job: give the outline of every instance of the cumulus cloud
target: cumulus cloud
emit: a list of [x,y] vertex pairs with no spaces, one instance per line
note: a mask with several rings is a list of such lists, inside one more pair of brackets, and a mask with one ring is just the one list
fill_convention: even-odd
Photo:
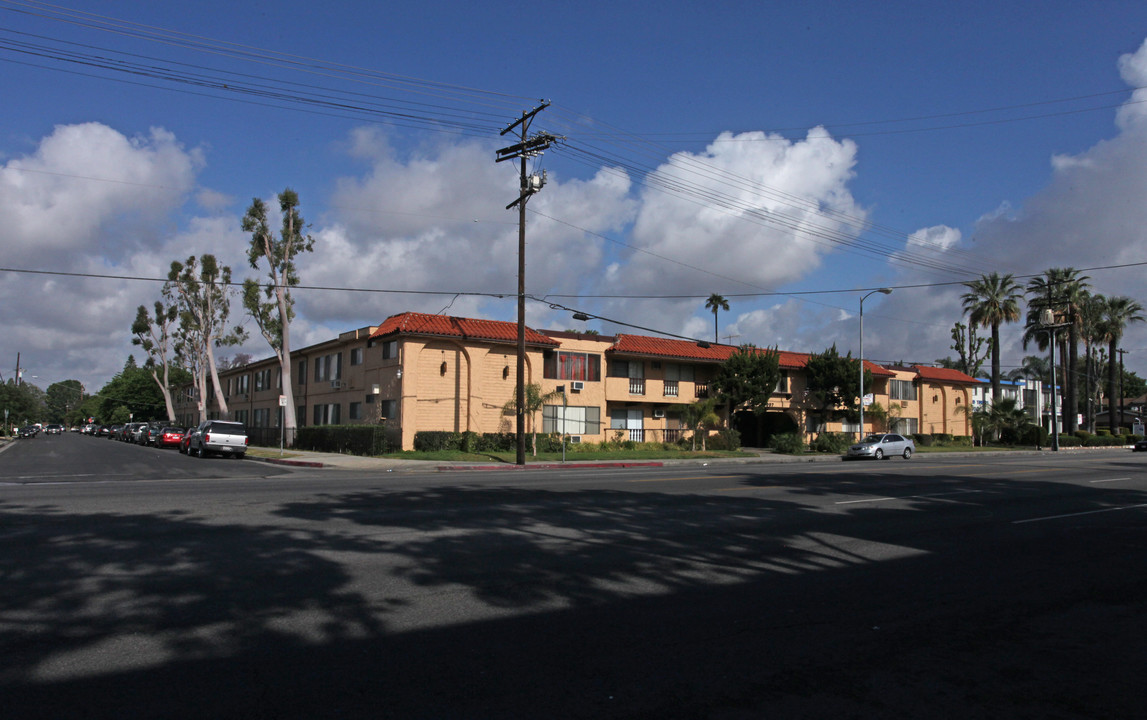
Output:
[[6,229],[10,234],[5,252],[9,262],[25,263],[43,258],[44,251],[57,251],[56,260],[66,263],[74,253],[86,253],[98,248],[101,255],[114,261],[154,243],[154,225],[182,203],[203,161],[199,151],[184,149],[170,132],[156,128],[145,135],[130,138],[100,123],[57,126],[50,136],[44,137],[33,154],[8,160],[0,172],[0,212],[6,219]]
[[[759,132],[721,134],[701,153],[676,153],[646,179],[631,243],[640,250],[627,256],[624,271],[627,287],[642,293],[671,284],[684,292],[710,292],[717,281],[726,286],[742,283],[742,288],[772,289],[801,278],[816,268],[833,246],[822,235],[839,232],[852,237],[856,232],[838,217],[849,216],[855,223],[866,216],[846,187],[854,174],[857,146],[849,140],[836,141],[819,127],[798,142]],[[703,267],[708,273],[699,273],[695,267]],[[683,264],[665,262],[668,257]]]
[[[450,314],[483,314],[494,317],[512,315],[513,303],[463,295],[453,299],[450,293],[517,293],[518,211],[500,211],[518,195],[517,165],[495,164],[492,146],[476,142],[434,145],[400,158],[379,131],[357,131],[347,144],[349,154],[370,161],[370,171],[361,177],[345,177],[338,182],[331,202],[334,221],[316,235],[316,255],[305,260],[307,283],[397,291],[443,291],[446,295],[393,294],[364,297],[352,294],[301,301],[308,315],[317,320],[363,318],[365,304],[377,309],[373,321],[402,310],[443,311],[448,305]],[[602,170],[587,181],[550,176],[543,192],[529,200],[527,223],[527,294],[538,296],[575,291],[584,277],[595,275],[602,257],[600,234],[620,227],[633,216],[628,179],[622,172]]]

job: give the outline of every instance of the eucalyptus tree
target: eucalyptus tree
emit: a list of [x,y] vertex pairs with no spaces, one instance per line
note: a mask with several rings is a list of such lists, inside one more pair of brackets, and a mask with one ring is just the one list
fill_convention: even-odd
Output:
[[1107,386],[1109,426],[1113,435],[1122,424],[1122,403],[1118,402],[1116,381],[1118,364],[1116,354],[1126,326],[1131,323],[1144,321],[1144,308],[1140,303],[1128,297],[1119,296],[1107,298],[1103,305],[1100,325],[1103,337],[1108,345],[1108,378]]
[[223,389],[220,384],[214,348],[239,344],[245,339],[246,333],[238,325],[227,331],[226,327],[230,312],[231,270],[230,266],[220,266],[213,255],[205,254],[197,259],[192,255],[186,262],[172,261],[165,290],[175,301],[178,308],[181,327],[181,343],[194,346],[186,349],[196,357],[194,365],[198,374],[197,383],[204,408],[200,412],[201,419],[205,417],[206,395],[205,376],[209,375],[218,407],[223,418],[229,418],[229,411]]
[[993,405],[1001,400],[1000,377],[1000,334],[999,329],[1002,324],[1017,321],[1020,316],[1019,301],[1022,296],[1020,288],[1011,274],[1002,275],[992,272],[974,281],[963,283],[969,290],[961,296],[964,311],[969,314],[969,322],[973,325],[992,328],[989,351],[991,358],[991,384]]
[[1090,296],[1087,276],[1082,276],[1074,268],[1052,268],[1045,271],[1043,275],[1031,279],[1026,288],[1028,296],[1028,310],[1024,341],[1025,347],[1032,337],[1042,339],[1042,347],[1047,348],[1046,332],[1041,329],[1041,312],[1047,308],[1055,315],[1057,324],[1066,324],[1067,332],[1063,339],[1064,352],[1061,356],[1065,365],[1064,380],[1064,431],[1070,433],[1077,429],[1078,403],[1078,349],[1082,327],[1082,309]]
[[160,389],[164,399],[169,422],[175,422],[175,413],[171,390],[170,372],[174,340],[173,334],[179,317],[179,310],[169,292],[164,292],[165,300],[157,300],[154,305],[153,313],[149,313],[145,305],[140,305],[137,310],[137,315],[131,329],[133,335],[132,344],[140,347],[146,352],[148,357],[144,367],[149,370],[153,379]]
[[284,437],[288,445],[292,445],[297,424],[291,369],[290,322],[294,315],[293,307],[294,301],[289,290],[299,284],[296,263],[297,254],[313,251],[314,239],[304,232],[306,225],[298,210],[299,200],[297,193],[288,188],[277,196],[282,219],[279,236],[275,237],[270,229],[266,204],[259,197],[253,200],[242,221],[242,230],[252,233],[247,255],[251,268],[256,270],[264,260],[267,268],[267,282],[261,286],[256,280],[248,279],[243,285],[243,305],[255,321],[262,335],[274,352],[280,365],[282,392],[284,397],[283,416]]
[[729,311],[730,306],[727,300],[719,294],[714,293],[706,300],[705,307],[711,311],[714,315],[715,333],[714,343],[719,343],[719,338],[718,315],[719,310]]

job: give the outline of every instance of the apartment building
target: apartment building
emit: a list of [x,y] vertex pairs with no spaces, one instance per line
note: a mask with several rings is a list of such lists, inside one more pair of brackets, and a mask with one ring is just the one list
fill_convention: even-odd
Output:
[[[410,450],[417,432],[427,430],[486,433],[515,431],[515,418],[503,410],[515,397],[517,381],[517,327],[515,323],[407,312],[389,317],[381,325],[357,329],[292,353],[292,382],[298,425],[381,423],[395,445]],[[537,383],[545,394],[563,389],[565,398],[548,403],[533,421],[541,432],[565,432],[574,441],[597,442],[619,436],[638,441],[676,441],[684,432],[680,409],[710,395],[709,384],[722,363],[738,349],[734,346],[626,334],[608,335],[526,329],[525,383]],[[934,368],[886,368],[866,362],[874,378],[873,399],[891,409],[888,420],[901,430],[970,435],[970,424],[959,406],[971,403],[970,389],[978,382],[962,373]],[[278,362],[271,358],[221,372],[220,378],[231,418],[247,424],[254,439],[279,437],[281,381]],[[809,438],[822,431],[855,432],[860,429],[846,421],[822,422],[820,409],[810,405],[802,373],[810,355],[783,351],[778,354],[782,376],[766,413],[751,420],[766,422],[766,434],[783,431],[804,432]],[[198,401],[187,387],[177,396],[178,421],[190,425],[198,422]],[[209,391],[207,415],[217,418],[221,413]],[[729,423],[728,408],[717,408],[723,425]]]

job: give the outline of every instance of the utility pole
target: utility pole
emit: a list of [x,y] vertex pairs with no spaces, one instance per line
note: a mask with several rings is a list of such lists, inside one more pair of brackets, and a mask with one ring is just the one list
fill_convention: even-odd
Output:
[[[1123,398],[1124,394],[1123,388],[1124,376],[1124,355],[1127,351],[1123,349],[1117,349],[1116,352],[1120,355],[1119,370],[1120,375],[1119,380],[1119,408],[1116,427],[1118,427],[1120,436],[1124,433],[1122,426],[1124,402]],[[1113,407],[1108,412],[1114,412]]]
[[528,174],[527,159],[538,156],[558,138],[545,132],[529,136],[529,127],[534,117],[548,106],[549,102],[544,102],[538,107],[523,113],[521,118],[508,125],[500,134],[504,136],[520,126],[520,143],[497,150],[496,162],[514,159],[520,159],[520,193],[518,198],[505,207],[510,209],[517,205],[519,210],[517,326],[516,430],[516,464],[525,466],[525,255],[526,200],[545,185],[545,174]]

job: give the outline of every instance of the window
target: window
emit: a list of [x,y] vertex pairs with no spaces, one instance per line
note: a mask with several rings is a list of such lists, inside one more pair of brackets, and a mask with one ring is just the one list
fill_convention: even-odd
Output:
[[234,422],[241,423],[246,425],[248,420],[248,410],[240,410],[233,412]]
[[918,419],[914,418],[890,418],[890,429],[895,432],[905,435],[912,435],[918,432]]
[[574,406],[544,405],[543,410],[543,433],[563,433],[571,435],[600,434],[600,408],[595,406]]
[[601,367],[601,359],[599,355],[594,354],[558,351],[547,351],[544,356],[543,367],[543,377],[550,379],[590,381],[600,381]]
[[382,357],[384,360],[391,359],[398,359],[398,345],[397,340],[391,340],[382,343]]
[[380,417],[383,419],[397,419],[398,415],[398,401],[393,399],[388,400],[382,400],[380,406]]
[[271,369],[270,368],[254,373],[254,387],[256,392],[268,389],[270,389]]
[[860,433],[860,428],[859,421],[852,421],[846,419],[842,421],[842,428],[841,432],[849,434],[854,433]]
[[694,366],[685,364],[669,363],[665,365],[665,380],[674,381],[685,381],[690,382],[694,381]]
[[304,427],[305,425],[306,417],[305,406],[297,406],[296,411],[296,422],[298,427]]
[[776,387],[774,391],[776,393],[790,393],[790,379],[787,372],[782,372],[779,379]]
[[307,359],[301,359],[298,364],[298,371],[297,375],[299,384],[305,385],[307,382]]
[[249,393],[250,381],[250,376],[246,374],[236,377],[236,392],[239,394],[245,394]]
[[272,410],[269,408],[256,408],[253,412],[253,425],[256,427],[271,427],[271,416]]
[[341,379],[342,354],[339,352],[315,358],[314,367],[314,378],[315,382],[335,381]]
[[889,381],[889,396],[891,400],[917,400],[917,392],[915,384],[911,381],[894,379]]
[[353,420],[362,420],[362,415],[361,409],[362,407],[362,403],[358,401],[353,401],[349,403],[348,412],[348,419]]
[[363,348],[354,348],[350,350],[350,364],[353,366],[363,364],[363,356],[364,352]]
[[335,403],[331,404],[316,404],[314,407],[314,425],[335,424],[339,424],[340,420],[340,404]]
[[630,361],[613,359],[610,364],[610,374],[612,377],[635,378],[644,378],[644,363],[640,361]]

